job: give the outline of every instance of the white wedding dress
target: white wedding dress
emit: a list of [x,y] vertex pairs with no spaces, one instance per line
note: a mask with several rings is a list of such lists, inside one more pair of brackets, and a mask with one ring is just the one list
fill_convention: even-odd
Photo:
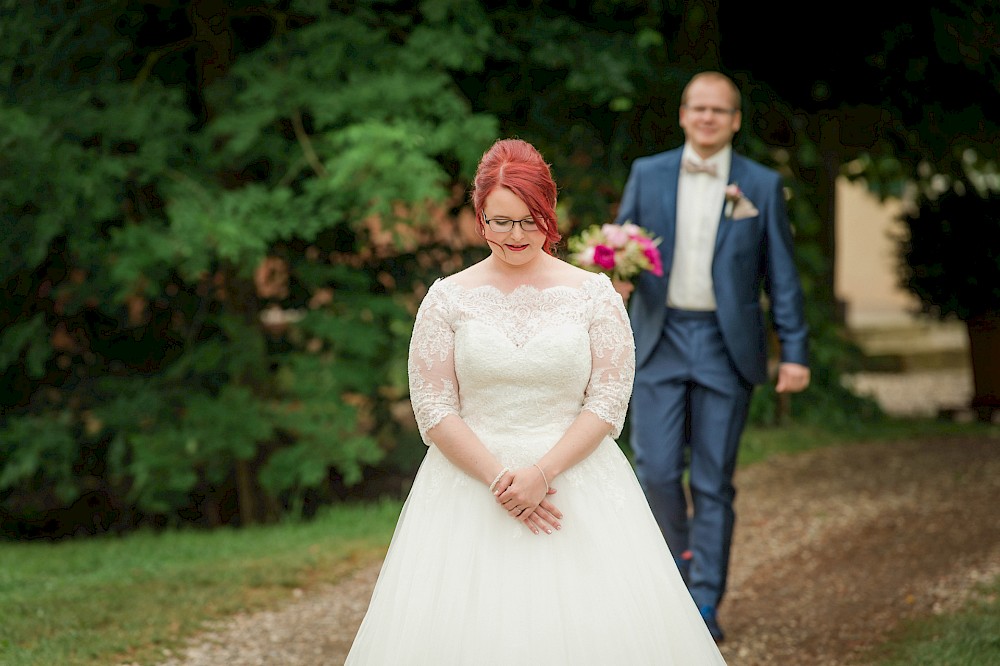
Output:
[[561,531],[536,535],[501,509],[485,485],[452,465],[425,434],[446,415],[459,414],[502,464],[513,469],[534,464],[559,438],[582,409],[590,410],[620,433],[631,392],[634,369],[634,345],[622,301],[605,275],[589,274],[577,285],[537,289],[523,285],[507,295],[492,286],[466,288],[446,279],[431,286],[417,314],[410,350],[411,399],[421,433],[429,447],[404,506],[366,615],[346,662],[352,666],[655,666],[725,664],[683,583],[629,463],[612,437],[607,437],[590,456],[554,480],[551,501],[564,513]]

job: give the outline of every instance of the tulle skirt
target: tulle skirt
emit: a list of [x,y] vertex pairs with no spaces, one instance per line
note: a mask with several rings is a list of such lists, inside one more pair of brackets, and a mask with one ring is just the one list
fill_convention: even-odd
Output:
[[[404,506],[365,617],[347,659],[349,666],[487,666],[682,665],[725,664],[674,564],[631,467],[613,439],[607,438],[587,459],[556,479],[551,499],[564,514],[561,531],[536,535],[501,509],[485,486],[452,465],[435,446],[429,447]],[[533,463],[541,454],[513,441],[493,448],[501,462],[513,469]]]

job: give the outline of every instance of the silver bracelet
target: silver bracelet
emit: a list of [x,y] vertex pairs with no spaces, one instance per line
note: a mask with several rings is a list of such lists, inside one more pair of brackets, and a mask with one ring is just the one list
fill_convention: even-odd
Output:
[[541,467],[540,467],[537,463],[532,466],[535,466],[541,474],[546,486],[546,493],[548,493],[549,489],[549,484],[548,482],[545,474]]
[[504,467],[498,474],[492,482],[489,487],[490,492],[494,491],[498,483],[503,476],[510,471],[508,467]]

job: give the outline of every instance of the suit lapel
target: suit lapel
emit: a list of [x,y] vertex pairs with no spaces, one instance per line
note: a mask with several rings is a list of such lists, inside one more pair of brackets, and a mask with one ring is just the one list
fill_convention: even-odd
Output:
[[[742,183],[745,188],[745,178],[748,173],[743,162],[742,157],[733,152],[730,170],[729,179],[727,185]],[[726,216],[726,206],[724,202],[715,241],[715,253],[718,254],[720,248],[733,225],[733,220]]]
[[661,256],[664,262],[665,276],[669,274],[669,269],[672,264],[675,241],[677,201],[677,193],[681,156],[681,150],[677,149],[666,154],[656,173],[657,180],[662,190],[661,202],[663,207],[663,213],[664,227],[661,231],[662,242],[660,246]]

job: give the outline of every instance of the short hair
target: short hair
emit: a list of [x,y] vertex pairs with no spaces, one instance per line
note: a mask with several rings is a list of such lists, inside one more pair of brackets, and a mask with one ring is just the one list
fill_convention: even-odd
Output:
[[551,255],[553,245],[562,238],[558,230],[556,209],[557,187],[551,175],[550,168],[536,148],[528,142],[518,139],[499,139],[483,154],[473,182],[472,199],[480,232],[484,232],[483,210],[486,198],[499,187],[506,187],[525,203],[546,239],[542,249]]
[[740,90],[732,79],[721,72],[713,71],[705,71],[697,74],[692,77],[683,89],[681,97],[681,105],[686,105],[689,89],[696,81],[703,80],[721,81],[728,84],[732,93],[734,106],[734,110],[741,111],[742,103],[742,96]]

